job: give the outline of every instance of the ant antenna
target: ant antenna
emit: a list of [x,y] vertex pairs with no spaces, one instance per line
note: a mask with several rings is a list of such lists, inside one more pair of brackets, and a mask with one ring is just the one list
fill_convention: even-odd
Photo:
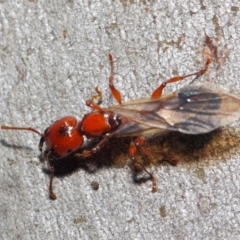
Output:
[[39,135],[42,137],[44,137],[44,135],[38,131],[32,128],[28,127],[17,127],[5,126],[1,126],[1,129],[6,130],[25,130],[37,133]]

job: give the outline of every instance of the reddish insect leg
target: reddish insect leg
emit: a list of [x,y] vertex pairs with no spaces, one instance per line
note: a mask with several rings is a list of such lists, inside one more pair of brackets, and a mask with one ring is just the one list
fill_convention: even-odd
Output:
[[[120,105],[122,103],[122,99],[120,91],[116,89],[113,83],[114,77],[114,63],[112,54],[109,54],[109,59],[111,70],[111,72],[109,78],[109,87],[111,91],[113,96]],[[102,98],[102,92],[100,88],[98,87],[96,87],[95,90],[97,93],[98,94],[94,96],[86,101],[86,105],[97,111],[101,111],[102,109],[99,105],[94,102],[100,102]]]
[[[49,189],[49,193],[50,197],[54,200],[57,198],[54,192],[53,191],[52,182],[53,184],[54,172],[54,168],[52,164],[50,158],[52,153],[50,150],[45,157],[47,158],[47,162],[50,170],[50,178]],[[42,152],[43,143],[45,142],[45,139],[43,135],[40,139],[39,146],[39,150]]]
[[111,73],[109,77],[109,87],[111,91],[113,96],[119,104],[122,104],[122,99],[120,91],[116,89],[113,83],[114,77],[114,63],[112,54],[109,54],[109,60],[111,69]]
[[151,173],[145,168],[143,164],[137,162],[135,158],[136,154],[137,154],[137,150],[143,148],[141,147],[145,144],[145,140],[143,138],[139,137],[132,141],[131,142],[129,148],[129,154],[132,161],[135,167],[146,172],[149,175],[152,182],[152,192],[156,192],[157,191],[156,182],[155,178],[152,173]]
[[73,156],[80,157],[85,157],[83,158],[89,157],[102,149],[107,143],[110,137],[111,136],[107,136],[105,137],[95,146],[90,150],[84,150],[83,153],[79,154],[81,153],[77,153]]
[[101,102],[102,96],[102,92],[100,88],[98,87],[96,87],[95,90],[97,93],[97,95],[93,96],[89,99],[86,101],[86,105],[97,111],[101,111],[102,109],[99,105],[94,102],[99,102],[97,103]]
[[203,57],[206,57],[206,60],[204,68],[197,72],[183,76],[178,76],[171,78],[164,82],[157,88],[154,91],[151,96],[151,98],[156,99],[154,98],[159,98],[162,94],[163,89],[165,88],[167,84],[184,80],[186,78],[193,76],[199,77],[199,76],[204,74],[207,71],[210,64],[214,59],[217,51],[217,49],[212,43],[211,39],[207,37],[205,41],[206,44],[209,51],[208,55]]
[[54,168],[52,164],[51,165],[50,157],[52,153],[53,152],[49,151],[46,157],[47,157],[47,160],[50,171],[50,176],[49,191],[50,197],[54,200],[57,198],[54,192],[53,191],[52,183],[53,183],[54,172]]
[[151,153],[149,150],[150,149],[146,149],[144,146],[146,145],[146,140],[145,138],[141,136],[142,137],[137,137],[134,141],[135,144],[139,151],[144,154],[147,155]]

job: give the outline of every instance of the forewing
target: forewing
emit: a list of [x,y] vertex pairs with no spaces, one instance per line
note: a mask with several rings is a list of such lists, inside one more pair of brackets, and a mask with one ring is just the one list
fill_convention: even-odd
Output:
[[[137,124],[142,126],[143,131],[151,130],[155,128],[162,129],[173,130],[189,134],[200,134],[209,132],[220,127],[231,123],[240,118],[240,101],[238,97],[229,93],[231,91],[222,86],[216,85],[192,84],[181,89],[171,94],[163,96],[158,99],[142,99],[130,102],[110,108],[113,111],[122,116],[126,123],[125,125],[131,123],[136,128]],[[118,132],[122,132],[120,128]]]

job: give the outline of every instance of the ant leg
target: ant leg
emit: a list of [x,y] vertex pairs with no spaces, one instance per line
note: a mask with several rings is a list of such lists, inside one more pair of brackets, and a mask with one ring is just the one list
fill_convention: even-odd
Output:
[[161,97],[163,89],[165,88],[167,84],[184,80],[186,78],[193,76],[200,77],[198,76],[203,75],[207,71],[210,64],[214,59],[217,52],[217,47],[214,46],[211,39],[208,37],[206,37],[205,43],[207,48],[205,52],[204,50],[204,58],[206,58],[205,65],[201,70],[194,73],[182,76],[177,76],[169,79],[162,83],[159,87],[155,89],[151,96],[152,100],[153,99]]
[[217,48],[218,47],[214,46],[212,39],[210,39],[207,35],[205,41],[206,46],[204,50],[204,57],[206,60],[206,62],[208,58],[213,58],[211,60],[213,61],[214,59],[217,55]]
[[164,160],[166,162],[172,165],[172,166],[176,166],[178,162],[176,159],[172,159],[166,158],[168,159]]
[[50,171],[50,179],[49,188],[49,192],[51,199],[55,200],[57,198],[54,192],[53,191],[52,183],[53,183],[54,172],[54,168],[52,164],[51,165],[50,157],[52,153],[51,151],[49,152],[48,152],[47,156],[47,160]]
[[98,87],[96,87],[95,90],[97,93],[98,94],[91,97],[91,98],[86,101],[86,105],[97,111],[102,111],[102,108],[97,104],[94,102],[99,102],[97,103],[101,102],[102,98],[102,92],[100,88]]
[[83,153],[79,154],[81,153],[77,153],[73,156],[79,157],[83,157],[84,158],[89,157],[94,154],[101,150],[107,143],[110,137],[110,135],[109,135],[107,136],[106,136],[96,145],[90,150],[84,150]]
[[[113,83],[114,77],[114,63],[112,54],[109,54],[109,60],[111,69],[111,73],[109,77],[109,87],[111,91],[113,96],[120,105],[122,103],[122,99],[120,91],[116,89]],[[101,102],[102,98],[102,92],[100,88],[98,87],[96,87],[95,90],[97,93],[97,95],[93,96],[89,99],[86,101],[86,105],[97,111],[102,111],[103,109],[97,104],[94,102]]]
[[[140,152],[146,155],[151,154],[151,151],[148,149],[144,148],[144,146],[146,143],[146,142],[145,138],[141,136],[142,137],[137,137],[134,141],[134,142],[136,146]],[[176,159],[171,158],[167,158],[163,161],[165,161],[172,165],[172,166],[176,166],[178,162]]]
[[139,137],[134,140],[136,141],[131,141],[129,148],[129,153],[131,160],[136,168],[137,168],[146,172],[149,176],[152,182],[152,192],[156,192],[157,191],[156,182],[155,178],[152,173],[151,173],[145,168],[143,164],[137,162],[135,158],[135,157],[137,153],[137,149],[140,148],[141,148],[143,142],[141,137]]
[[122,99],[120,91],[116,89],[113,83],[114,77],[114,63],[112,54],[110,54],[108,55],[111,69],[111,73],[109,77],[109,87],[111,91],[113,96],[119,104],[122,104]]
[[146,155],[150,154],[151,153],[148,149],[144,148],[144,145],[146,145],[146,140],[145,138],[141,136],[142,137],[137,137],[134,141],[135,145],[141,153],[145,154]]

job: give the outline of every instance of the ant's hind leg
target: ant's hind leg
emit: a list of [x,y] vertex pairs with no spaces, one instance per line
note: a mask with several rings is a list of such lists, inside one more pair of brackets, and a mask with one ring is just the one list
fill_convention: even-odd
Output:
[[149,172],[144,166],[144,165],[136,161],[135,157],[137,153],[138,149],[138,148],[142,148],[145,143],[145,140],[143,138],[139,137],[138,137],[133,141],[131,141],[129,148],[129,153],[131,160],[136,168],[140,170],[142,170],[146,172],[149,176],[152,182],[152,192],[156,192],[157,191],[156,180],[152,173]]
[[151,96],[152,100],[153,99],[161,97],[163,89],[165,88],[167,84],[184,80],[184,79],[189,77],[194,76],[198,77],[206,73],[210,64],[214,59],[217,53],[217,47],[213,45],[212,40],[208,37],[206,37],[205,42],[206,45],[204,53],[205,63],[205,65],[201,70],[194,73],[182,76],[177,76],[169,79],[162,83],[159,87],[155,89]]
[[111,91],[113,96],[119,104],[122,104],[122,99],[120,91],[116,89],[113,83],[114,77],[114,63],[112,54],[110,54],[108,55],[111,69],[111,72],[109,78],[109,87]]

